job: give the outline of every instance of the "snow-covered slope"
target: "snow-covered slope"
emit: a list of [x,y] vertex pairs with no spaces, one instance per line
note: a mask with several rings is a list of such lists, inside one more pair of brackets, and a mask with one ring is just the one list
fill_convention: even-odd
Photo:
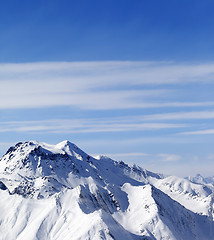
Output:
[[198,174],[197,174],[193,177],[190,176],[185,178],[192,182],[202,184],[210,184],[214,185],[214,176],[210,177],[203,177],[202,175]]
[[172,176],[166,176],[150,172],[137,166],[129,166],[123,162],[118,162],[103,156],[96,159],[84,152],[75,145],[67,141],[62,142],[56,145],[50,145],[33,141],[19,143],[9,149],[5,155],[0,159],[0,239],[5,240],[62,239],[139,239],[143,240],[168,239],[191,240],[195,239],[206,240],[214,239],[213,204],[213,186],[194,183],[188,180]]

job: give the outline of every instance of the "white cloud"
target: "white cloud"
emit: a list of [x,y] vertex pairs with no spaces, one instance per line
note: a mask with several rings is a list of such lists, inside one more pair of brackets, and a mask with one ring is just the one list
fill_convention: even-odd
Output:
[[53,133],[79,133],[84,132],[82,133],[99,132],[113,132],[132,131],[136,131],[157,130],[164,129],[181,128],[189,126],[184,124],[158,123],[146,123],[135,121],[123,121],[119,118],[114,119],[75,119],[71,120],[67,119],[61,119],[38,121],[18,121],[0,122],[0,132],[38,132],[42,133],[43,132],[48,133],[46,132]]
[[159,114],[148,115],[141,117],[145,120],[174,120],[191,119],[213,119],[214,117],[214,111],[199,111],[195,112],[175,112],[171,113]]
[[[103,61],[98,62],[45,62],[13,64],[0,64],[0,76],[3,81],[3,77],[16,80],[16,77],[30,80],[32,76],[35,79],[47,79],[49,76],[54,77],[67,77],[71,80],[76,81],[77,78],[84,80],[85,85],[87,82],[90,86],[91,82],[102,85],[109,85],[121,83],[125,83],[129,85],[138,84],[151,84],[186,83],[189,81],[194,82],[207,80],[211,81],[214,73],[214,64],[179,64],[167,62],[139,62],[135,61],[131,62],[125,61]],[[101,80],[108,80],[108,81],[104,82]]]
[[168,154],[162,153],[157,155],[159,161],[166,162],[172,162],[177,161],[181,159],[181,156],[174,154]]
[[179,133],[179,135],[201,135],[214,134],[214,129],[207,129],[207,130],[193,131],[191,131]]
[[[69,93],[68,90],[60,93],[48,89],[48,86],[44,86],[44,90],[36,89],[36,86],[32,85],[29,89],[24,92],[18,89],[22,86],[16,88],[15,86],[13,92],[2,92],[1,97],[0,105],[0,109],[15,108],[33,108],[42,107],[65,106],[72,106],[81,108],[86,109],[116,109],[143,108],[161,106],[161,104],[150,104],[143,100],[153,96],[161,95],[163,91],[157,90],[152,90],[146,91],[140,90],[124,91],[126,90],[116,91],[109,91],[89,92]],[[138,102],[134,99],[141,97],[142,102]],[[42,94],[41,91],[45,91]]]
[[[33,63],[11,64],[0,64],[0,109],[17,108],[32,108],[62,106],[72,106],[84,109],[119,109],[163,107],[182,107],[205,106],[214,106],[214,101],[195,102],[187,101],[173,101],[166,96],[172,94],[173,90],[159,89],[154,89],[155,85],[184,84],[191,82],[213,82],[214,70],[214,64],[189,64],[182,65],[163,62],[122,62],[118,61],[110,62],[55,62]],[[131,90],[131,87],[136,90]]]

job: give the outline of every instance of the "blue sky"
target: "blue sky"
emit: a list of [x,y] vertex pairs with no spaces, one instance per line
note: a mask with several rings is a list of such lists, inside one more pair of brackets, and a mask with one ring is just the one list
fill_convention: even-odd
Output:
[[199,172],[205,175],[214,175],[214,152],[213,148],[214,132],[214,99],[213,95],[214,85],[214,32],[213,1],[136,1],[92,1],[53,0],[49,1],[21,1],[9,0],[0,2],[0,144],[0,155],[4,153],[9,146],[17,142],[33,139],[54,144],[66,139],[70,140],[87,152],[94,155],[105,154],[115,159],[137,164],[154,171],[183,176]]

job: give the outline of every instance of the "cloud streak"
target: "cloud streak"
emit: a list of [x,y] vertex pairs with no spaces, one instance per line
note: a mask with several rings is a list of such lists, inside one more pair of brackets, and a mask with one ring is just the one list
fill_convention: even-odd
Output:
[[158,123],[150,123],[123,121],[122,123],[120,119],[111,120],[101,119],[100,120],[96,119],[75,119],[71,120],[61,119],[55,119],[57,120],[30,121],[0,122],[0,132],[28,132],[51,133],[84,133],[107,132],[113,132],[142,131],[153,130],[170,129],[174,129],[187,127],[187,125],[183,124]]
[[214,129],[209,129],[205,130],[193,131],[184,132],[178,134],[180,135],[209,135],[214,134]]
[[171,113],[159,114],[148,115],[141,117],[145,120],[176,120],[193,119],[214,119],[214,111],[199,111],[193,112],[193,111],[191,112],[175,112]]
[[184,84],[201,82],[213,83],[214,69],[214,64],[193,64],[185,65],[166,62],[135,62],[105,61],[103,62],[55,62],[11,64],[0,64],[0,109],[33,108],[64,106],[70,106],[85,109],[99,110],[100,109],[121,109],[144,108],[175,107],[187,107],[214,106],[214,101],[188,101],[177,99],[170,99],[170,96],[174,96],[174,90],[167,88],[170,85],[184,85]]
[[163,154],[158,154],[157,156],[159,161],[164,162],[171,162],[178,161],[182,158],[181,157],[180,155],[172,154],[165,154],[161,153]]

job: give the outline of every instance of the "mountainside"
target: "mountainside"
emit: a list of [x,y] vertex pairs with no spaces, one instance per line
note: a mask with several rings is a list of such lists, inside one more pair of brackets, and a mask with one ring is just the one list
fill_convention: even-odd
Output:
[[192,177],[188,176],[190,177],[187,177],[185,178],[194,183],[205,184],[209,184],[214,185],[214,176],[210,177],[203,177],[202,175],[198,174],[196,176]]
[[135,165],[131,167],[123,162],[118,162],[103,156],[96,159],[84,152],[75,145],[66,140],[56,145],[50,145],[33,141],[23,143],[19,143],[9,149],[5,155],[0,159],[0,239],[9,240],[32,240],[37,239],[41,240],[72,239],[136,239],[147,240],[162,239],[191,240],[195,239],[206,240],[214,239],[213,202],[214,186],[191,181],[173,176],[166,176],[150,172]]

